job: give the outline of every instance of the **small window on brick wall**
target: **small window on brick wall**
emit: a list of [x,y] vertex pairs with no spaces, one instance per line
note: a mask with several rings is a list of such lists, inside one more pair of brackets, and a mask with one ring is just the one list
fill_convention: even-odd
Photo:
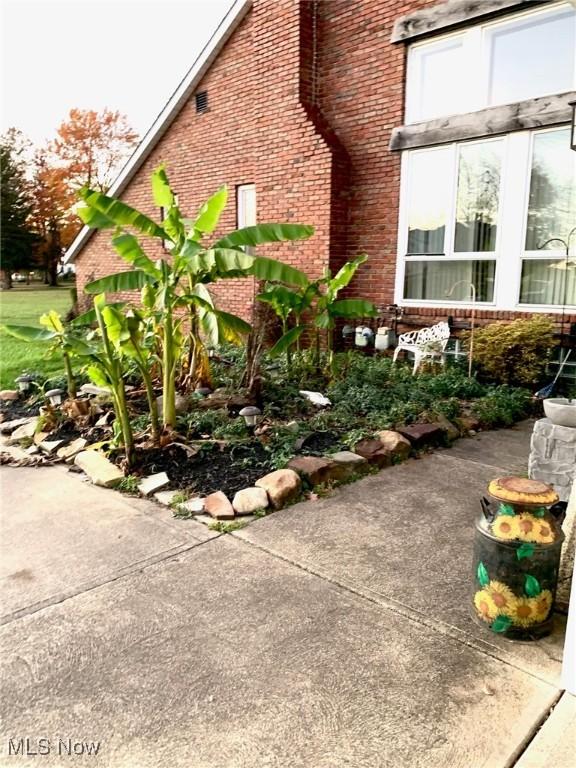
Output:
[[208,111],[208,95],[207,91],[200,91],[195,94],[195,107],[197,113],[203,113]]

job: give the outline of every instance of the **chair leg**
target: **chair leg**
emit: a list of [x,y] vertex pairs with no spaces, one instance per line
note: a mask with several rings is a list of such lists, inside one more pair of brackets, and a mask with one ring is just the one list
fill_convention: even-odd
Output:
[[393,357],[393,363],[395,363],[399,354],[400,350],[400,348],[398,347],[396,347]]
[[417,372],[422,359],[422,357],[419,352],[415,352],[414,366],[413,369],[412,375],[414,376]]

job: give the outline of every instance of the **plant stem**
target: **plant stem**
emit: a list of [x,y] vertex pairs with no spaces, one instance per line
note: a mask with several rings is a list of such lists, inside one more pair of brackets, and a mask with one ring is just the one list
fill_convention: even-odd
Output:
[[158,406],[153,386],[152,378],[146,365],[146,362],[141,350],[135,343],[134,345],[138,355],[138,366],[144,382],[150,415],[153,444],[158,447],[160,440],[160,430],[158,410]]
[[164,319],[163,369],[163,427],[174,428],[176,424],[175,393],[175,388],[173,352],[173,324],[172,309],[167,309]]
[[120,422],[125,450],[126,460],[128,467],[132,466],[134,455],[134,442],[132,429],[126,404],[124,384],[121,365],[110,343],[106,326],[97,300],[94,306],[96,313],[97,320],[101,333],[105,356],[107,363],[107,367],[114,396],[116,407],[116,415]]
[[69,355],[67,352],[63,352],[63,357],[67,380],[67,384],[68,394],[71,399],[76,398],[77,393],[76,384],[73,372]]

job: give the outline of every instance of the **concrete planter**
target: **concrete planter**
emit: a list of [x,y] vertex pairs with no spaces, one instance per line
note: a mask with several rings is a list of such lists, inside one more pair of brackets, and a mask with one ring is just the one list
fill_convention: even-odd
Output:
[[571,400],[563,398],[550,398],[543,401],[544,409],[546,416],[554,424],[561,426],[576,428],[576,400]]

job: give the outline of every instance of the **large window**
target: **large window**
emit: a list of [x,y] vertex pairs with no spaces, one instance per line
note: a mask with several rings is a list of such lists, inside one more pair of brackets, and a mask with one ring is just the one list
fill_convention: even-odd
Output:
[[444,36],[433,41],[414,44],[409,51],[406,114],[406,122],[416,122],[552,94],[564,93],[576,87],[576,10],[567,2],[559,2],[495,21],[471,27],[465,31]]
[[[570,150],[569,128],[554,128],[531,132],[525,131],[501,137],[453,144],[404,153],[403,163],[399,240],[399,261],[396,300],[405,303],[451,306],[460,302],[467,304],[474,294],[477,302],[503,309],[560,307],[576,305],[576,153]],[[572,229],[571,250],[567,255],[566,248]]]

